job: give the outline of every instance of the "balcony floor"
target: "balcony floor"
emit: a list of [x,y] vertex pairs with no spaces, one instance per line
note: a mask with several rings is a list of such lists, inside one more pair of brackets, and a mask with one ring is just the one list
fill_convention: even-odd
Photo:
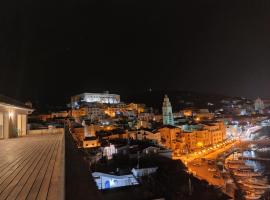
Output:
[[64,142],[63,133],[58,133],[60,134],[27,136],[19,138],[0,140],[0,199],[7,199],[11,200],[18,199],[22,200],[25,199],[60,199],[64,199]]

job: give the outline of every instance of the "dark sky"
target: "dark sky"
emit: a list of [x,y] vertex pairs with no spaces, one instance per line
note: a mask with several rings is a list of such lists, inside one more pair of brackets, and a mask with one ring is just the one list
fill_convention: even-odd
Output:
[[248,0],[242,1],[207,1],[197,0],[191,1],[169,0],[59,0],[9,0],[0,2],[0,69],[0,93],[17,98],[44,101],[52,103],[62,102],[71,95],[85,91],[92,92],[107,90],[123,93],[146,90],[150,87],[154,89],[188,90],[229,95],[240,95],[253,98],[257,96],[269,97],[270,91],[270,8],[269,1]]

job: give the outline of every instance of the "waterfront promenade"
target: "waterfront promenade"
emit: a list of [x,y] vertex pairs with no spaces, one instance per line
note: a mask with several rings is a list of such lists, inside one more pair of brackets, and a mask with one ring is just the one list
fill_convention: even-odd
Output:
[[[219,147],[201,154],[197,155],[188,156],[184,156],[182,157],[183,161],[186,165],[190,173],[191,173],[201,180],[205,180],[210,184],[222,189],[227,195],[233,197],[233,194],[234,195],[232,191],[228,192],[226,190],[226,181],[222,176],[220,171],[217,167],[216,165],[216,161],[219,157],[221,155],[226,152],[230,151],[230,150],[239,146],[239,141],[231,141],[229,142],[224,144],[219,146]],[[207,160],[214,161],[214,163],[212,164],[208,163]],[[202,158],[206,161],[202,162]]]

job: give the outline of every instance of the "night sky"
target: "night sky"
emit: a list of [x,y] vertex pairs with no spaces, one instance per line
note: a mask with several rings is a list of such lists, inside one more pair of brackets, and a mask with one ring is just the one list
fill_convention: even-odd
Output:
[[146,0],[68,0],[64,1],[52,0],[9,0],[0,2],[0,17],[1,22],[0,35],[0,93],[9,96],[24,100],[29,99],[33,101],[46,101],[50,103],[58,103],[66,101],[70,96],[82,92],[100,92],[106,90],[118,93],[125,93],[145,91],[149,88],[156,90],[187,90],[228,95],[246,96],[252,98],[259,96],[270,97],[270,6],[269,1],[214,1]]

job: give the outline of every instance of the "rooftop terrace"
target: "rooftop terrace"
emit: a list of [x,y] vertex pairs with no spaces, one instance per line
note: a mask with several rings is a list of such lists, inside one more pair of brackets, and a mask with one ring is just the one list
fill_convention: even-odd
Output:
[[63,133],[56,133],[58,134],[32,136],[28,136],[19,138],[0,140],[0,199],[64,199],[64,137]]
[[68,132],[64,133],[63,129],[58,129],[57,133],[46,133],[38,135],[29,135],[17,138],[0,140],[0,200],[8,199],[11,200],[17,199],[24,200],[40,199],[57,200],[93,199],[97,200],[102,199],[101,195],[98,190],[94,181],[91,177],[88,164],[84,161],[81,153],[77,148],[72,137]]

